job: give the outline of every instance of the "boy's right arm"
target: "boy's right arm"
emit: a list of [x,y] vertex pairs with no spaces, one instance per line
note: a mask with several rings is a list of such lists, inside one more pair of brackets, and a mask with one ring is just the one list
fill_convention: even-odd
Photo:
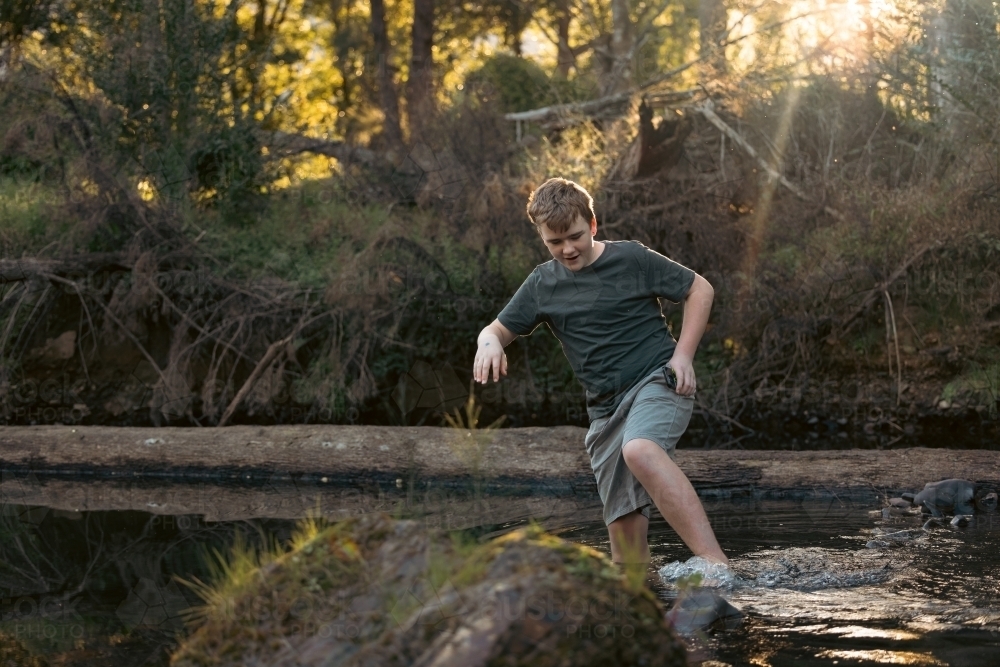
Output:
[[474,381],[484,384],[489,380],[491,368],[493,372],[494,382],[498,382],[501,375],[507,375],[507,360],[503,348],[511,342],[517,336],[502,324],[499,320],[495,319],[492,323],[483,329],[478,338],[477,352],[474,363]]

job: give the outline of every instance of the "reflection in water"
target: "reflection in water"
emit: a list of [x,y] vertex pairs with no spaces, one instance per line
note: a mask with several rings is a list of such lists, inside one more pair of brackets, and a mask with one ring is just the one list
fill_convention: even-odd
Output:
[[[227,486],[52,480],[4,475],[0,485],[0,651],[8,639],[58,665],[164,665],[182,627],[183,609],[197,602],[174,578],[209,577],[205,556],[212,548],[225,552],[238,533],[257,543],[267,539],[288,540],[295,520],[313,512],[331,520],[367,511],[383,511],[445,529],[465,529],[482,539],[504,533],[533,519],[563,537],[608,551],[607,534],[594,490],[567,487],[493,489],[488,493],[442,488],[412,480],[360,488],[339,487],[318,481],[307,485],[268,483]],[[739,630],[714,631],[692,642],[693,657],[730,665],[873,665],[884,664],[993,666],[1000,649],[1000,558],[994,546],[1000,527],[995,515],[980,517],[966,529],[931,531],[877,550],[865,547],[877,534],[868,512],[879,504],[874,495],[850,501],[827,497],[770,500],[707,498],[709,517],[738,574],[751,585],[734,587],[728,596],[748,617]],[[691,555],[661,518],[649,524],[655,570],[672,561],[685,561]],[[650,584],[666,602],[676,593],[653,577]],[[909,526],[882,529],[882,536]]]
[[[866,548],[877,528],[867,515],[878,504],[873,497],[869,502],[833,503],[819,501],[745,500],[710,506],[710,520],[736,571],[747,585],[732,587],[727,597],[747,615],[747,622],[736,632],[711,634],[694,644],[698,657],[732,665],[831,665],[916,664],[946,664],[956,667],[997,665],[1000,647],[1000,555],[994,547],[1000,530],[998,515],[980,515],[968,528],[935,530],[887,550]],[[649,526],[656,569],[678,560],[682,565],[690,554],[661,520]],[[592,546],[606,548],[606,536],[582,528],[562,533],[566,538],[592,540]],[[657,579],[651,582],[665,601],[677,594]],[[908,528],[902,524],[884,531]]]
[[208,576],[205,556],[211,548],[226,551],[237,533],[245,534],[251,542],[269,534],[287,534],[294,522],[245,521],[210,524],[195,516],[165,516],[133,511],[78,512],[4,502],[0,507],[0,656],[15,650],[47,657],[49,664],[80,665],[100,664],[104,667],[165,664],[178,632],[184,631],[183,612],[199,601],[172,578],[181,573],[202,578]]
[[947,663],[942,662],[927,654],[904,651],[872,650],[829,650],[818,653],[816,657],[846,660],[872,662],[882,664],[919,665],[947,667]]
[[835,634],[850,638],[879,638],[899,640],[915,640],[921,638],[918,634],[901,630],[893,630],[856,626],[844,626],[825,629],[823,632],[830,634]]

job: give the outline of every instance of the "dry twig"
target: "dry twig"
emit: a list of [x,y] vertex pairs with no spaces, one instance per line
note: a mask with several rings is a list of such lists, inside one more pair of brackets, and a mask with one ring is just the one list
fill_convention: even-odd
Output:
[[268,348],[266,352],[229,405],[216,426],[220,427],[224,426],[228,421],[239,405],[252,388],[254,384],[266,368],[270,366],[275,357],[293,340],[297,330],[292,334],[271,344]]

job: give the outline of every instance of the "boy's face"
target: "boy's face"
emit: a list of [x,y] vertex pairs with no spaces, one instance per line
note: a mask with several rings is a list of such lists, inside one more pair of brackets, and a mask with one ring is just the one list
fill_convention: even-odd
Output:
[[597,248],[594,243],[594,238],[597,230],[596,219],[592,219],[588,222],[582,216],[578,215],[575,223],[563,233],[554,233],[546,224],[538,227],[540,236],[554,259],[570,270],[578,271],[594,262]]

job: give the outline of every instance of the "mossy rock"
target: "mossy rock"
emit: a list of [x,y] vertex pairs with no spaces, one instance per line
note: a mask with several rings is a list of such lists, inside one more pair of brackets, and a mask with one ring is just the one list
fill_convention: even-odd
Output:
[[242,585],[219,583],[219,590],[235,591],[225,600],[215,597],[199,625],[174,654],[171,664],[179,667],[215,665],[347,665],[351,666],[420,665],[436,667],[630,665],[668,666],[687,665],[685,649],[666,623],[662,607],[647,588],[631,585],[605,556],[589,548],[565,541],[530,526],[483,544],[463,540],[409,521],[396,521],[384,515],[371,514],[337,523],[260,569]]

